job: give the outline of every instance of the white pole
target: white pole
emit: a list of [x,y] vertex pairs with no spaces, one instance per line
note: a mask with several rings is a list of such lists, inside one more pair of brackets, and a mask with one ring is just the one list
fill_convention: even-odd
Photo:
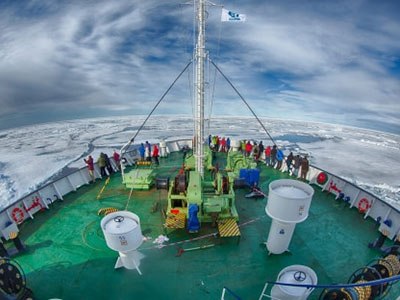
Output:
[[196,104],[195,131],[195,149],[196,169],[203,178],[204,175],[204,165],[203,161],[204,155],[204,93],[205,95],[204,86],[204,69],[205,47],[205,5],[204,0],[197,0],[198,35],[196,47],[196,82],[195,86]]

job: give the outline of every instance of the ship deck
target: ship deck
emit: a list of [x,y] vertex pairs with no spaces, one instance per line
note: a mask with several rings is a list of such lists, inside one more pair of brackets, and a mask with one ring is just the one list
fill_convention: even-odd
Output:
[[[269,255],[263,242],[267,240],[271,219],[265,215],[266,198],[250,199],[244,197],[248,190],[236,190],[236,204],[240,224],[256,220],[240,227],[241,237],[239,241],[235,238],[219,238],[213,236],[158,249],[152,242],[158,235],[167,234],[171,243],[203,236],[218,231],[209,224],[203,224],[199,232],[190,234],[184,229],[163,229],[164,218],[162,212],[167,202],[167,190],[134,191],[129,202],[129,190],[122,186],[120,173],[113,174],[100,200],[96,198],[106,179],[97,180],[95,184],[86,185],[64,197],[64,201],[52,204],[52,209],[36,214],[34,219],[21,224],[20,236],[27,247],[26,251],[14,257],[26,272],[27,286],[33,290],[38,300],[51,298],[72,299],[219,299],[224,285],[244,299],[258,299],[266,281],[275,279],[282,268],[295,264],[307,265],[317,273],[319,284],[345,283],[353,272],[380,256],[379,251],[367,247],[368,243],[374,241],[378,235],[376,223],[369,219],[364,219],[362,214],[342,201],[314,186],[315,192],[307,221],[297,225],[290,246],[290,252],[279,255]],[[100,226],[101,217],[97,215],[98,210],[105,207],[114,207],[123,211],[128,202],[128,209],[139,216],[144,235],[153,239],[143,243],[139,250],[145,256],[140,265],[142,276],[135,270],[114,269],[118,253],[107,248]],[[182,164],[182,153],[171,153],[168,159],[162,159],[157,170],[159,176],[175,176]],[[259,163],[261,189],[267,193],[269,183],[276,179],[291,178],[286,174]],[[386,299],[393,299],[400,294],[400,285],[395,283]],[[177,257],[178,247],[184,249],[215,244],[207,248],[185,252]],[[318,299],[321,290],[316,290],[309,299]],[[218,160],[223,164],[223,154],[218,154]],[[155,202],[159,202],[158,209],[152,212]]]

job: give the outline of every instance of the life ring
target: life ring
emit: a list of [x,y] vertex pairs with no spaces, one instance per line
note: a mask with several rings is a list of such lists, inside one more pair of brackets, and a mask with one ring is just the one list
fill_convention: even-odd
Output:
[[[23,221],[24,217],[24,213],[23,212],[19,207],[15,207],[13,210],[11,215],[13,220],[17,223],[21,223],[19,222]],[[19,215],[19,217],[17,217],[17,212]]]
[[327,182],[328,178],[328,175],[324,172],[320,172],[317,177],[317,183],[321,185],[323,185]]
[[358,203],[358,209],[361,213],[365,213],[371,206],[370,202],[365,198],[362,198]]

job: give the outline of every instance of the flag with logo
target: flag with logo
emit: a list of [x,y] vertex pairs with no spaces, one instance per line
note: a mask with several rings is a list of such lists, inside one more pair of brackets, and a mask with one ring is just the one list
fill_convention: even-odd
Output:
[[246,20],[246,15],[237,13],[224,9],[222,9],[221,20],[223,22],[245,22]]

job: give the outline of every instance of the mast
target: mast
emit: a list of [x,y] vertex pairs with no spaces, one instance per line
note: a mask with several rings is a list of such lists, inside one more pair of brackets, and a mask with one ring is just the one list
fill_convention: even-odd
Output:
[[205,0],[197,0],[197,10],[198,32],[197,42],[195,50],[196,69],[196,76],[195,93],[196,100],[195,133],[194,141],[196,166],[196,171],[199,172],[202,177],[204,177],[204,97],[205,93],[204,72],[205,46]]

